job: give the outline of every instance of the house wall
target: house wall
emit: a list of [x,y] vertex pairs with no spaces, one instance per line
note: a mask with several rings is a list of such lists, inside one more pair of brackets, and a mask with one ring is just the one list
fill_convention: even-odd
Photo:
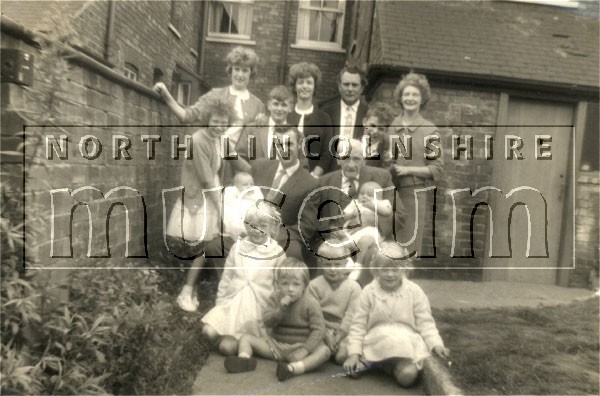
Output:
[[[599,225],[600,221],[598,211],[598,205],[600,201],[600,178],[597,172],[581,172],[577,180],[575,222],[576,257],[575,268],[570,275],[569,280],[569,286],[587,287],[590,280],[590,275],[598,278],[599,250],[599,243],[600,239],[599,230]],[[590,274],[591,269],[595,269],[595,273]]]
[[[23,130],[27,133],[26,142],[28,161],[32,161],[27,174],[23,173],[20,160],[3,162],[3,169],[18,186],[25,181],[24,203],[27,235],[25,253],[42,267],[140,266],[146,264],[146,258],[126,258],[126,242],[128,232],[130,241],[129,256],[144,255],[144,232],[147,238],[148,257],[156,259],[168,253],[162,240],[163,230],[163,214],[162,189],[178,187],[183,153],[178,161],[172,158],[171,135],[177,135],[183,143],[184,135],[191,132],[190,127],[181,127],[158,97],[147,87],[128,80],[97,63],[82,62],[76,57],[64,67],[58,58],[44,58],[41,52],[2,32],[2,48],[19,48],[34,55],[34,80],[31,86],[25,87],[10,83],[2,83],[2,149],[17,149],[15,134]],[[74,210],[72,231],[68,221],[74,201],[52,200],[53,190],[68,189],[72,192],[81,187],[96,188],[104,195],[113,188],[124,187],[137,190],[139,196],[128,190],[115,193],[107,199],[85,191],[76,198],[88,202],[93,218],[93,234],[91,256],[107,256],[106,239],[110,237],[110,258],[89,258],[87,253],[89,225],[84,206]],[[51,135],[57,136],[65,134],[68,138],[68,157],[61,160],[56,153],[50,161],[47,157],[45,140]],[[101,155],[94,159],[85,159],[80,152],[80,139],[86,135],[94,135],[102,145]],[[130,160],[113,158],[113,135],[122,135],[131,139]],[[159,135],[162,141],[155,143],[155,158],[147,159],[147,144],[141,141],[141,135]],[[115,206],[111,215],[109,229],[105,227],[106,214],[110,206],[119,202],[127,205],[128,221],[123,206]],[[73,257],[59,258],[55,256],[69,255],[69,239],[72,234]],[[48,276],[59,276],[60,271],[48,271]],[[54,255],[51,255],[51,239],[54,239]],[[173,202],[167,202],[166,207],[170,210]],[[144,201],[141,206],[140,195]]]
[[[258,75],[250,84],[250,90],[262,100],[266,102],[270,88],[283,82],[278,80],[281,49],[284,31],[283,20],[285,1],[263,0],[254,2],[253,20],[251,40],[255,43],[245,45],[255,50],[259,58]],[[291,12],[287,42],[287,53],[285,77],[283,83],[287,85],[287,72],[292,64],[303,61],[315,63],[321,70],[323,77],[322,85],[317,87],[316,102],[326,100],[337,95],[337,74],[344,65],[346,57],[345,52],[337,52],[302,49],[292,47],[296,40],[298,1],[291,1],[290,8]],[[212,87],[224,86],[231,83],[225,72],[225,57],[232,48],[242,44],[235,42],[217,42],[208,37],[205,41],[204,77]],[[350,14],[347,10],[344,28],[343,48],[346,49],[348,44],[348,34],[350,27]],[[349,11],[349,2],[346,7]]]

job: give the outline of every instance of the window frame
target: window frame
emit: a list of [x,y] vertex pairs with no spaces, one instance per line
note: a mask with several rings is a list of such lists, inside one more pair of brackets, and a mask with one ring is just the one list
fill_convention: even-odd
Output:
[[[337,9],[321,7],[311,5],[309,0],[298,0],[298,14],[296,30],[296,42],[291,46],[294,48],[301,48],[337,52],[346,52],[343,48],[344,33],[344,29],[346,14],[346,0],[339,0]],[[310,13],[310,11],[329,12],[333,12],[338,14],[339,22],[336,33],[337,37],[335,42],[322,41],[316,40],[309,40],[308,38],[300,37],[301,31],[298,25],[301,19],[300,14],[304,12]],[[309,35],[310,29],[310,19],[306,19],[308,25],[306,31]],[[321,6],[324,0],[321,0]]]
[[135,65],[131,63],[127,62],[125,62],[123,68],[123,75],[127,78],[137,82],[138,80],[139,82],[139,68]]
[[[188,80],[179,80],[177,83],[176,98],[175,98],[177,102],[181,105],[185,106],[189,106],[191,103],[190,101],[191,97],[191,93],[193,86],[193,85],[192,81]],[[187,86],[187,94],[185,98],[183,98],[182,90],[183,86]]]
[[[254,10],[255,0],[208,0],[208,14],[207,39],[209,41],[221,41],[243,43],[252,42],[252,33],[254,22]],[[214,24],[213,4],[217,3],[248,5],[251,13],[249,30],[249,34],[229,33],[217,32],[211,31],[212,27]],[[230,23],[229,30],[231,30],[231,21]]]

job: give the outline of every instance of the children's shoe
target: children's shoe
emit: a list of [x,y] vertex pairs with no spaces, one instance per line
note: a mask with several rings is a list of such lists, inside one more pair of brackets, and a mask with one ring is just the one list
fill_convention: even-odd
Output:
[[178,297],[176,301],[180,308],[184,310],[189,312],[193,312],[196,311],[199,305],[197,298],[195,298],[190,294],[181,292]]
[[245,358],[234,356],[229,356],[225,358],[224,365],[227,372],[232,373],[239,373],[253,371],[256,369],[257,363],[256,359],[251,357],[252,358]]
[[293,376],[293,372],[289,369],[288,364],[285,362],[278,362],[277,367],[276,374],[279,381],[284,381],[292,377]]

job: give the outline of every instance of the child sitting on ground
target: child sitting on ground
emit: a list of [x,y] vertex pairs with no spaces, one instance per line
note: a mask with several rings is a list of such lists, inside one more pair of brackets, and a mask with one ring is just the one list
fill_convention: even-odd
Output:
[[341,365],[347,357],[346,338],[350,325],[353,311],[361,291],[360,285],[355,281],[348,278],[347,257],[350,253],[348,247],[341,245],[342,241],[332,239],[324,242],[318,249],[318,266],[322,270],[322,274],[311,281],[308,290],[320,304],[324,316],[326,328],[325,342],[335,357],[335,362]]
[[348,337],[348,357],[344,363],[344,369],[353,376],[366,369],[376,367],[393,376],[401,386],[408,387],[414,383],[423,365],[423,361],[432,352],[443,358],[449,358],[449,350],[445,348],[432,315],[428,298],[419,286],[407,279],[406,274],[410,267],[410,260],[406,258],[408,252],[395,242],[388,241],[381,244],[372,264],[375,279],[363,289],[354,313]]
[[[358,198],[349,203],[344,210],[344,216],[347,220],[344,228],[348,229],[349,236],[357,246],[359,250],[354,261],[354,269],[350,274],[350,278],[358,281],[368,252],[371,247],[376,245],[379,235],[379,231],[377,227],[376,216],[391,217],[393,210],[391,203],[386,199],[377,199],[377,190],[382,190],[382,188],[377,182],[364,182],[360,188]],[[361,227],[352,228],[352,224],[358,224],[356,219],[360,219]]]
[[270,334],[266,334],[261,337],[249,334],[244,335],[240,340],[238,356],[225,358],[225,368],[231,373],[250,371],[256,368],[256,360],[251,356],[255,353],[262,357],[279,361],[276,374],[279,381],[283,381],[295,375],[314,370],[326,362],[330,356],[330,351],[323,341],[325,330],[324,318],[318,303],[306,290],[309,282],[309,270],[305,264],[296,259],[289,257],[275,271],[275,290],[272,295],[269,306],[265,309],[263,319],[265,327],[270,329]]
[[212,342],[218,342],[219,351],[225,355],[232,355],[238,352],[238,339],[244,334],[251,334],[257,336],[263,333],[260,326],[260,321],[262,317],[262,308],[265,307],[272,291],[273,279],[273,269],[285,260],[285,254],[274,238],[280,222],[279,214],[272,205],[263,204],[248,209],[245,219],[247,236],[237,241],[230,251],[226,261],[222,277],[219,283],[215,306],[202,319],[204,326],[201,332]]
[[239,237],[245,234],[244,218],[246,213],[249,208],[255,205],[264,198],[259,187],[255,187],[252,175],[246,172],[237,172],[233,180],[234,185],[226,187],[224,191],[224,205],[223,222],[225,233],[235,240]]

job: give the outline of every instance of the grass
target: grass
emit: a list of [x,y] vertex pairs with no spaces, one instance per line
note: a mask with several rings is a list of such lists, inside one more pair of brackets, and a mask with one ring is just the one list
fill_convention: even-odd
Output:
[[450,372],[458,386],[467,394],[599,394],[599,303],[597,298],[555,307],[517,308],[460,311],[448,310],[433,312],[446,345],[452,350],[452,364]]

